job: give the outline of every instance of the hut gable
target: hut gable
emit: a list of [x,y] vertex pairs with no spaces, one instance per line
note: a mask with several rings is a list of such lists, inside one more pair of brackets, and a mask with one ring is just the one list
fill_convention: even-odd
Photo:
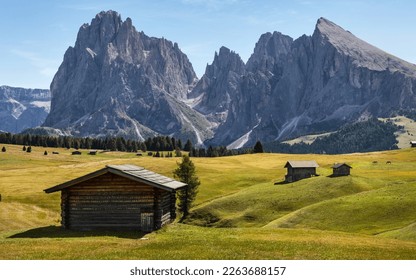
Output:
[[350,169],[352,169],[353,168],[349,165],[345,163],[337,163],[332,166],[333,170],[333,172],[332,176],[336,177],[337,176],[346,176],[350,175]]
[[285,177],[285,181],[288,182],[292,182],[318,175],[316,173],[316,168],[320,166],[314,161],[288,161],[285,165],[284,167],[287,168],[287,174]]
[[176,190],[186,186],[186,184],[134,165],[109,165],[102,169],[51,188],[45,189],[46,194],[61,191],[61,223],[64,228],[77,229],[108,228],[114,228],[119,229],[130,228],[148,232],[158,229],[176,218]]

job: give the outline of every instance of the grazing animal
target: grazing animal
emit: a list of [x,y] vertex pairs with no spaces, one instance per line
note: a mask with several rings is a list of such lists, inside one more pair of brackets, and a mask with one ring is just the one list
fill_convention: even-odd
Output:
[[387,161],[386,164],[391,164],[392,162],[391,161]]

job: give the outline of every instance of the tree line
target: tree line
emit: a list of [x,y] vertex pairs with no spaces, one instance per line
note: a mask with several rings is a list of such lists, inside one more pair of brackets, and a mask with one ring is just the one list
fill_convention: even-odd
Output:
[[[195,147],[189,139],[183,144],[181,139],[177,139],[173,137],[163,136],[150,137],[144,141],[138,141],[127,139],[120,137],[94,138],[87,137],[81,138],[66,136],[53,136],[25,134],[0,133],[0,143],[7,144],[11,144],[29,146],[35,146],[49,148],[86,149],[103,150],[127,152],[150,151],[155,151],[154,157],[162,156],[159,152],[168,152],[175,151],[175,156],[181,156],[180,152],[181,150],[189,152],[189,157],[216,157],[238,155],[254,152],[252,148],[235,150],[230,150],[223,146],[214,147],[210,146],[207,148],[199,147]],[[168,153],[168,158],[174,154]],[[260,141],[257,145],[261,145]]]
[[[316,139],[313,143],[309,144],[303,142],[292,145],[276,142],[263,144],[259,140],[253,147],[229,150],[226,146],[211,146],[207,147],[194,146],[189,139],[183,144],[181,140],[173,137],[165,136],[150,137],[144,141],[139,141],[127,139],[120,137],[94,138],[79,138],[68,136],[54,136],[23,134],[0,133],[0,143],[31,146],[82,149],[91,149],[130,152],[144,151],[175,152],[175,156],[181,156],[180,152],[181,150],[189,152],[189,157],[216,157],[231,156],[252,153],[272,152],[305,154],[303,153],[330,154],[337,154],[359,152],[364,152],[397,149],[397,143],[395,132],[402,128],[391,122],[382,122],[375,118],[366,121],[345,125],[338,131],[333,133],[328,136]],[[173,156],[172,152],[171,154],[161,154],[158,156]]]
[[382,122],[375,118],[373,118],[366,121],[345,125],[338,131],[324,137],[316,139],[313,143],[309,144],[303,142],[292,145],[284,143],[271,143],[265,144],[265,149],[269,151],[284,153],[293,153],[302,154],[306,153],[325,154],[338,154],[360,152],[366,152],[387,150],[398,149],[397,144],[398,142],[395,135],[395,132],[402,128],[391,122]]
[[127,139],[120,137],[94,138],[87,137],[83,138],[80,138],[68,136],[53,136],[24,134],[0,133],[0,143],[7,144],[11,144],[29,146],[35,146],[48,148],[87,149],[107,150],[114,151],[132,152],[152,150],[153,151],[172,151],[176,149],[181,150],[192,145],[189,139],[183,148],[181,140],[166,136],[158,136],[142,141],[138,141]]

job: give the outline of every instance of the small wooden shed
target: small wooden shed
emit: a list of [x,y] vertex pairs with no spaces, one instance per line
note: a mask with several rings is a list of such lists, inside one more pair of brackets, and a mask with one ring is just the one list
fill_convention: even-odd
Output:
[[75,150],[77,151],[73,151],[72,154],[73,155],[81,155],[81,151]]
[[285,182],[292,182],[307,178],[309,178],[313,176],[317,176],[316,172],[316,168],[320,166],[316,163],[317,162],[313,160],[311,161],[288,161],[285,165],[284,167],[287,168],[287,174],[285,177]]
[[61,191],[61,224],[63,228],[83,230],[101,228],[124,229],[136,229],[145,232],[151,232],[176,219],[176,191],[186,186],[186,184],[134,165],[107,165],[105,168],[53,187],[43,190],[47,193]]
[[333,172],[332,176],[346,176],[350,175],[350,169],[352,169],[353,168],[349,165],[345,163],[335,163],[332,168],[333,168]]
[[410,141],[410,144],[412,148],[416,147],[416,141]]

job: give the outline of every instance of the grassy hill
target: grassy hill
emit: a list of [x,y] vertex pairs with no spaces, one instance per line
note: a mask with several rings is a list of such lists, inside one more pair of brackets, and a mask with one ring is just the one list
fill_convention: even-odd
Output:
[[[138,157],[134,154],[113,152],[88,155],[73,156],[68,149],[52,149],[60,153],[43,155],[45,148],[34,147],[31,153],[23,152],[21,146],[6,145],[7,153],[0,153],[0,193],[2,197],[0,210],[0,259],[416,259],[416,150],[410,149],[360,154],[336,155],[311,155],[257,154],[217,158],[193,158],[201,183],[195,206],[186,224],[173,224],[159,231],[146,235],[136,232],[77,232],[59,229],[60,194],[43,194],[44,189],[99,169],[108,164],[135,164],[171,177],[178,158],[166,158]],[[317,171],[320,176],[288,184],[282,183],[286,171],[283,167],[287,160],[302,160],[315,159],[320,166]],[[336,162],[347,162],[353,167],[351,176],[335,178],[327,177],[332,173],[331,165]]]

